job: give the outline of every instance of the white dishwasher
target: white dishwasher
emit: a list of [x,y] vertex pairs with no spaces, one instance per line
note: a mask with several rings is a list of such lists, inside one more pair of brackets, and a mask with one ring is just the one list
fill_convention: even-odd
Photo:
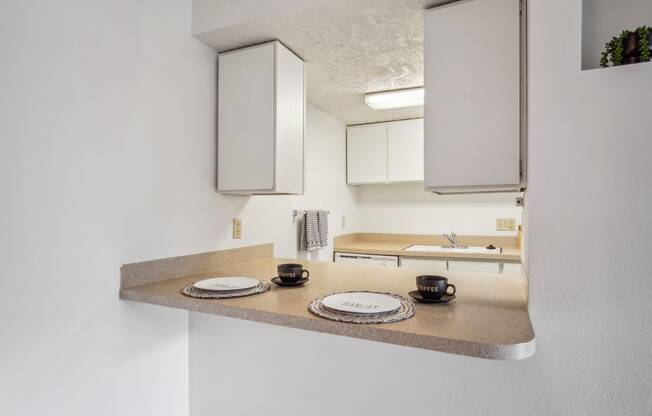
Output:
[[353,263],[369,265],[373,265],[389,267],[398,267],[398,256],[372,255],[367,254],[347,253],[335,253],[335,262],[340,263]]

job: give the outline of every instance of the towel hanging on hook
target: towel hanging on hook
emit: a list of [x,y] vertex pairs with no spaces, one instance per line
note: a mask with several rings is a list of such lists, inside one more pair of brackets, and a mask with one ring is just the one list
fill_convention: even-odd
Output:
[[[328,216],[329,212],[325,210],[307,210],[303,211],[303,217],[300,224],[299,231],[299,236],[298,247],[300,251],[312,251],[317,250],[328,245]],[[300,212],[295,210],[298,216]]]

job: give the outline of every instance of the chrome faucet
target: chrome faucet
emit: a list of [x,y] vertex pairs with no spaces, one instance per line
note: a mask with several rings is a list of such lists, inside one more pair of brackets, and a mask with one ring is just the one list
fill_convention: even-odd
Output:
[[468,248],[468,246],[463,246],[458,243],[458,239],[455,233],[451,232],[450,234],[443,234],[443,237],[447,239],[450,243],[450,245],[446,245],[441,247],[452,248]]
[[457,246],[458,244],[458,240],[455,233],[451,232],[450,234],[443,234],[443,238],[444,237],[452,244],[450,245]]

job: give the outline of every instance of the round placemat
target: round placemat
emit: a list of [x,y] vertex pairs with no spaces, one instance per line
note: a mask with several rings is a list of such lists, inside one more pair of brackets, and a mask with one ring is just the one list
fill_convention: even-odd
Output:
[[269,284],[261,281],[258,285],[252,288],[239,291],[222,292],[201,290],[197,288],[192,284],[185,286],[181,291],[181,293],[189,297],[206,299],[221,299],[248,296],[268,291],[270,288]]
[[392,312],[379,314],[365,314],[338,312],[325,308],[322,303],[323,298],[332,294],[327,295],[311,301],[308,307],[310,312],[322,318],[340,322],[364,324],[392,323],[407,319],[413,316],[415,312],[414,303],[409,299],[400,295],[390,293],[376,292],[367,292],[370,293],[379,293],[392,296],[398,299],[401,304],[398,310]]

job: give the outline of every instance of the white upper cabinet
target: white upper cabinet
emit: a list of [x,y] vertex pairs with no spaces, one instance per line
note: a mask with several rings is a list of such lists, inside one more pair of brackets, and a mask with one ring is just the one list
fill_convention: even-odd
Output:
[[520,0],[470,0],[430,9],[425,15],[425,56],[424,69],[426,95],[424,111],[425,127],[425,187],[439,193],[518,190],[522,187],[520,170],[521,154],[521,99]]
[[352,185],[409,182],[418,182],[423,181],[423,119],[418,119],[347,127],[347,183]]
[[424,128],[423,119],[417,119],[388,123],[387,122],[388,160],[387,172],[388,182],[422,182],[424,178],[423,160],[424,136]]
[[386,183],[387,179],[387,127],[385,123],[356,126],[347,128],[347,183],[352,185],[361,184]]
[[224,193],[255,194],[303,194],[303,152],[305,105],[304,82],[304,62],[280,43],[276,41],[220,54],[218,60],[218,163],[217,173],[218,191]]

